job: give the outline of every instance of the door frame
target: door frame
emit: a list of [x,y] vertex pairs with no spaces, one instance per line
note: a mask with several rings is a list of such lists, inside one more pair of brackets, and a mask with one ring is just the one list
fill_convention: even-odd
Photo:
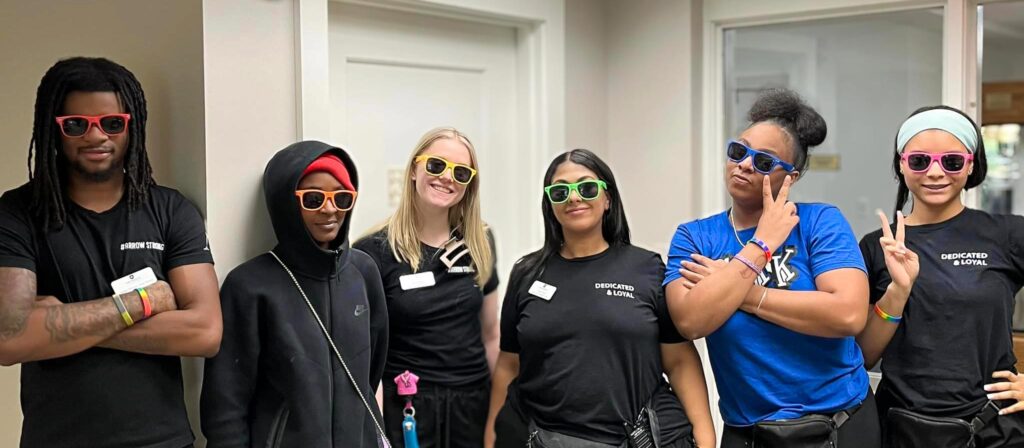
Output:
[[[521,138],[520,154],[526,158],[530,174],[543,172],[549,158],[565,147],[565,48],[564,0],[490,0],[485,2],[477,0],[295,0],[295,14],[297,126],[299,139],[330,140],[331,130],[328,31],[330,2],[346,3],[515,28],[517,32],[517,48],[518,92],[517,131]],[[517,229],[506,228],[505,232],[518,231],[520,239],[533,247],[543,243],[543,226],[539,221],[531,220],[530,225]],[[523,203],[510,205],[516,207],[530,207],[532,203],[524,194]]]

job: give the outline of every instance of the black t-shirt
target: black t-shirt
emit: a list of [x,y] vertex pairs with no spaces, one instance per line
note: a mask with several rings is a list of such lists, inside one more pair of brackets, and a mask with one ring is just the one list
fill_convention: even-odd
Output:
[[[213,262],[202,218],[195,206],[174,189],[151,187],[149,200],[132,213],[127,208],[127,195],[109,211],[98,213],[82,208],[66,197],[67,219],[62,231],[42,233],[27,210],[31,195],[27,185],[7,192],[0,199],[0,266],[24,268],[36,272],[38,295],[54,295],[63,302],[92,300],[113,294],[109,282],[149,266],[159,279],[166,280],[168,270],[184,265]],[[184,405],[180,357],[155,356],[101,348],[93,348],[67,357],[24,363],[21,372],[21,402],[24,418],[21,443],[23,447],[113,447],[180,448],[194,441]]]
[[[568,260],[556,255],[546,263],[538,281],[556,288],[549,301],[530,292],[535,279],[525,279],[508,287],[501,314],[501,351],[520,354],[520,370],[512,394],[524,414],[544,429],[608,444],[620,444],[626,435],[623,423],[634,421],[644,405],[651,399],[661,427],[663,442],[671,442],[691,431],[680,401],[664,384],[660,345],[684,342],[669,317],[663,291],[664,265],[658,254],[632,246],[615,246],[597,255]],[[520,279],[516,272],[511,278]]]
[[[993,381],[991,373],[1001,370],[1014,370],[1011,321],[1014,307],[1014,296],[1024,282],[1024,217],[1007,215],[991,215],[981,211],[966,209],[954,218],[941,223],[906,227],[905,245],[920,256],[920,272],[903,313],[903,319],[883,354],[881,368],[883,376],[877,392],[880,407],[896,406],[927,414],[963,417],[977,412],[987,401],[984,385]],[[891,281],[879,243],[880,229],[865,236],[859,243],[868,269],[872,304],[880,300]]]
[[[421,263],[417,273],[432,273],[435,282],[433,286],[403,290],[401,278],[413,274],[411,267],[395,258],[388,243],[385,231],[380,231],[355,243],[354,247],[369,254],[378,265],[387,299],[389,322],[389,348],[383,381],[388,384],[396,376],[407,370],[417,374],[423,382],[452,387],[477,383],[488,378],[490,374],[483,343],[480,316],[484,296],[496,290],[499,283],[495,267],[492,263],[492,274],[482,289],[476,281],[476,272],[468,254],[458,259],[450,269],[440,260],[446,250],[422,244]],[[488,237],[493,251],[493,239],[488,231]]]

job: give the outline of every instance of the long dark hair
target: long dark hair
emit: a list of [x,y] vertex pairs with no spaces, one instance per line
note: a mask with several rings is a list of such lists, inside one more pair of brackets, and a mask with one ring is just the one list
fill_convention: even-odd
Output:
[[[961,110],[944,105],[921,107],[909,115],[908,118],[926,111],[938,109],[950,110],[963,116],[970,122],[977,134],[978,146],[974,152],[973,167],[972,173],[968,176],[964,190],[968,190],[981,184],[986,177],[987,167],[983,137],[975,121]],[[901,164],[901,155],[898,140],[894,138],[894,149],[892,167],[898,186],[897,196],[893,213],[895,219],[896,212],[901,211],[909,198],[910,192],[903,175],[900,170]]]
[[[610,206],[602,220],[602,236],[610,246],[631,245],[630,232],[617,183],[611,170],[595,153],[585,149],[574,149],[556,157],[550,164],[544,176],[544,186],[550,185],[558,167],[565,162],[571,162],[581,165],[594,172],[599,179],[607,182],[607,189],[602,193],[608,195]],[[562,227],[555,217],[553,206],[543,192],[540,199],[545,229],[545,240],[542,248],[525,256],[518,261],[510,280],[510,285],[521,285],[539,277],[547,261],[560,250],[565,241]]]
[[140,84],[133,74],[123,66],[103,58],[75,57],[59,61],[45,73],[38,88],[35,106],[33,131],[28,153],[29,181],[32,193],[31,210],[44,228],[54,230],[62,228],[66,219],[62,182],[66,181],[67,161],[62,154],[61,135],[54,118],[62,114],[66,98],[70,92],[114,92],[131,119],[128,123],[128,141],[123,163],[126,174],[127,205],[131,211],[147,200],[150,186],[155,185],[151,168],[145,148],[146,100]]

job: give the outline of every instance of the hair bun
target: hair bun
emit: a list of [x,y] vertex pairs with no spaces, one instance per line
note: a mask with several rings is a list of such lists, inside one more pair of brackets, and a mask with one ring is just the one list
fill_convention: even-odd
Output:
[[798,142],[801,147],[806,148],[817,146],[825,140],[827,133],[827,127],[825,121],[818,112],[806,104],[802,98],[795,92],[788,89],[774,88],[762,91],[748,113],[748,118],[751,123],[756,123],[766,121],[773,121],[784,127]]

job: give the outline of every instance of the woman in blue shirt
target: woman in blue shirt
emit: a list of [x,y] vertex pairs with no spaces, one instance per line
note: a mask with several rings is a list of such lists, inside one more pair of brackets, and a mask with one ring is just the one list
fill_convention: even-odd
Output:
[[780,447],[829,446],[867,448],[880,446],[879,428],[861,352],[853,337],[865,326],[868,292],[864,263],[851,228],[837,208],[828,204],[788,202],[789,190],[806,166],[808,150],[824,141],[827,129],[823,118],[790,90],[771,90],[762,94],[747,114],[751,125],[726,147],[725,181],[733,206],[717,215],[681,224],[672,239],[665,281],[668,306],[677,329],[688,339],[706,337],[720,398],[720,408],[726,424],[721,447]]

